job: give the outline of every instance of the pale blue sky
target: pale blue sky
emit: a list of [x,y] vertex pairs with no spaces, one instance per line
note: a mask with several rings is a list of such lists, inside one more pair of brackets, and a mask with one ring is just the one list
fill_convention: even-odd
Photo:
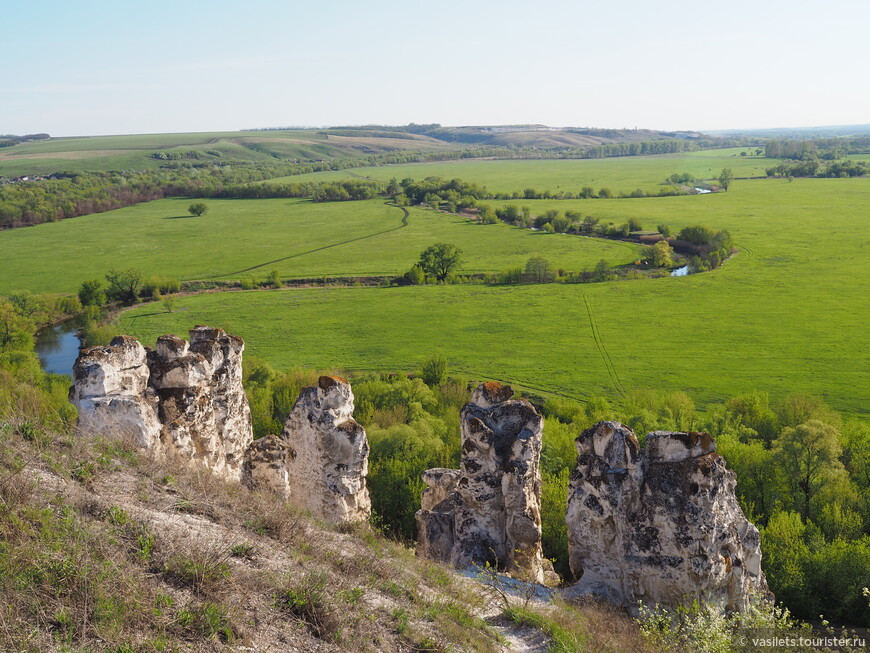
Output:
[[866,0],[733,0],[729,2],[610,0],[563,2],[447,0],[419,4],[392,0],[296,2],[202,0],[149,0],[4,2],[0,43],[0,133],[48,132],[55,136],[224,130],[285,125],[394,124],[437,122],[447,125],[537,123],[554,126],[643,127],[662,129],[711,129],[870,123],[869,49],[870,3]]

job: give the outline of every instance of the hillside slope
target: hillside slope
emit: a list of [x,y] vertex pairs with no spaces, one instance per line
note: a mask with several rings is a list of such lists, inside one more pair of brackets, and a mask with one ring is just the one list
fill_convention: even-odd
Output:
[[532,601],[529,605],[555,635],[554,639],[532,627],[520,627],[503,617],[504,595],[445,568],[415,558],[412,549],[385,539],[367,526],[337,529],[314,522],[273,496],[222,483],[204,471],[187,469],[145,458],[117,439],[50,433],[35,422],[0,421],[0,571],[0,650],[55,651],[445,651],[644,650],[636,624],[618,611],[593,604],[578,608]]

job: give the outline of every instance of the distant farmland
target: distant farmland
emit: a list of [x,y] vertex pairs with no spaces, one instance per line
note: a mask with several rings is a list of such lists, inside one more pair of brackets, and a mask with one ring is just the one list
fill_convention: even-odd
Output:
[[[248,339],[251,353],[285,369],[291,366],[361,370],[416,369],[430,353],[445,352],[453,370],[477,378],[499,378],[541,391],[585,398],[641,388],[684,390],[701,401],[712,401],[759,388],[778,398],[797,391],[818,395],[848,414],[867,414],[870,398],[866,377],[870,356],[866,347],[866,325],[870,315],[870,266],[866,253],[870,230],[865,208],[870,202],[870,179],[858,179],[766,180],[737,182],[729,193],[701,197],[595,201],[591,207],[604,216],[635,216],[649,224],[665,222],[676,228],[697,223],[730,229],[742,251],[719,270],[689,277],[591,284],[508,287],[452,286],[390,289],[363,288],[263,291],[183,298],[172,315],[146,305],[123,314],[122,328],[149,341],[164,332],[182,332],[192,323],[217,322]],[[535,212],[549,206],[589,205],[580,202],[535,202]],[[540,240],[571,240],[569,236],[539,235]],[[470,261],[485,249],[468,250]]]
[[722,168],[731,167],[736,177],[765,177],[765,168],[774,165],[777,161],[754,156],[740,157],[740,151],[754,151],[755,148],[730,148],[723,150],[713,150],[641,157],[617,157],[605,159],[471,160],[372,167],[278,178],[263,183],[278,183],[335,180],[354,177],[363,177],[385,182],[393,178],[400,180],[407,177],[419,180],[429,176],[438,176],[451,179],[456,177],[485,186],[492,192],[512,192],[532,188],[541,191],[578,193],[583,186],[590,185],[596,192],[602,187],[608,187],[615,192],[630,192],[638,188],[650,193],[657,193],[666,178],[675,173],[689,172],[699,179],[711,179],[718,176]]

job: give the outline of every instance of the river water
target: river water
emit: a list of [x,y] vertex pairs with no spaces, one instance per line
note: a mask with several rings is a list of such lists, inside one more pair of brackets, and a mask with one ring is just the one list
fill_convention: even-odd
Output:
[[37,336],[35,349],[44,370],[49,373],[72,375],[72,369],[79,352],[80,342],[77,336],[77,329],[76,320],[73,319],[41,330]]

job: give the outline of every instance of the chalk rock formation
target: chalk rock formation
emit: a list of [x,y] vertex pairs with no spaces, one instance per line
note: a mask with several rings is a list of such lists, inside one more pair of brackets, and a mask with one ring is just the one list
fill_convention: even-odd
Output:
[[[287,450],[285,462],[291,501],[318,518],[337,523],[367,520],[371,513],[371,504],[365,480],[368,470],[368,456],[369,448],[364,428],[353,419],[354,399],[350,384],[339,377],[321,376],[317,386],[303,389],[287,419],[281,438]],[[259,475],[255,472],[252,482],[259,483]]]
[[462,455],[461,470],[432,469],[422,476],[428,487],[423,494],[421,510],[416,514],[418,529],[418,555],[435,559],[460,568],[489,563],[511,573],[539,582],[544,580],[544,562],[542,557],[540,507],[541,481],[539,465],[544,418],[525,400],[512,400],[513,392],[509,386],[491,382],[480,385],[461,412]]
[[77,359],[73,368],[74,384],[70,390],[69,400],[78,407],[78,424],[81,429],[115,435],[131,439],[138,448],[151,449],[159,446],[161,426],[157,416],[157,395],[148,385],[150,373],[146,363],[146,351],[138,341],[128,336],[117,336],[108,347],[99,346],[85,349]]
[[243,481],[252,489],[269,489],[285,499],[290,497],[291,491],[287,466],[288,448],[283,439],[278,436],[270,434],[264,437],[254,440],[246,453],[243,476]]
[[632,430],[617,422],[599,422],[577,438],[578,461],[570,481],[567,516],[570,568],[579,580],[571,590],[577,594],[595,594],[634,609],[638,602],[674,606],[692,599],[730,611],[745,610],[751,594],[769,595],[762,568],[759,531],[746,519],[735,498],[736,474],[726,468],[709,434],[659,431],[648,434],[643,452]]
[[175,336],[163,336],[158,339],[156,350],[147,352],[138,341],[127,336],[116,337],[109,346],[88,349],[79,357],[74,368],[74,383],[69,399],[79,408],[79,427],[86,430],[129,434],[137,445],[160,456],[167,455],[201,463],[224,477],[237,480],[241,477],[244,453],[253,439],[251,415],[242,385],[241,361],[244,344],[241,338],[225,334],[224,330],[198,326],[190,332],[190,343]]

